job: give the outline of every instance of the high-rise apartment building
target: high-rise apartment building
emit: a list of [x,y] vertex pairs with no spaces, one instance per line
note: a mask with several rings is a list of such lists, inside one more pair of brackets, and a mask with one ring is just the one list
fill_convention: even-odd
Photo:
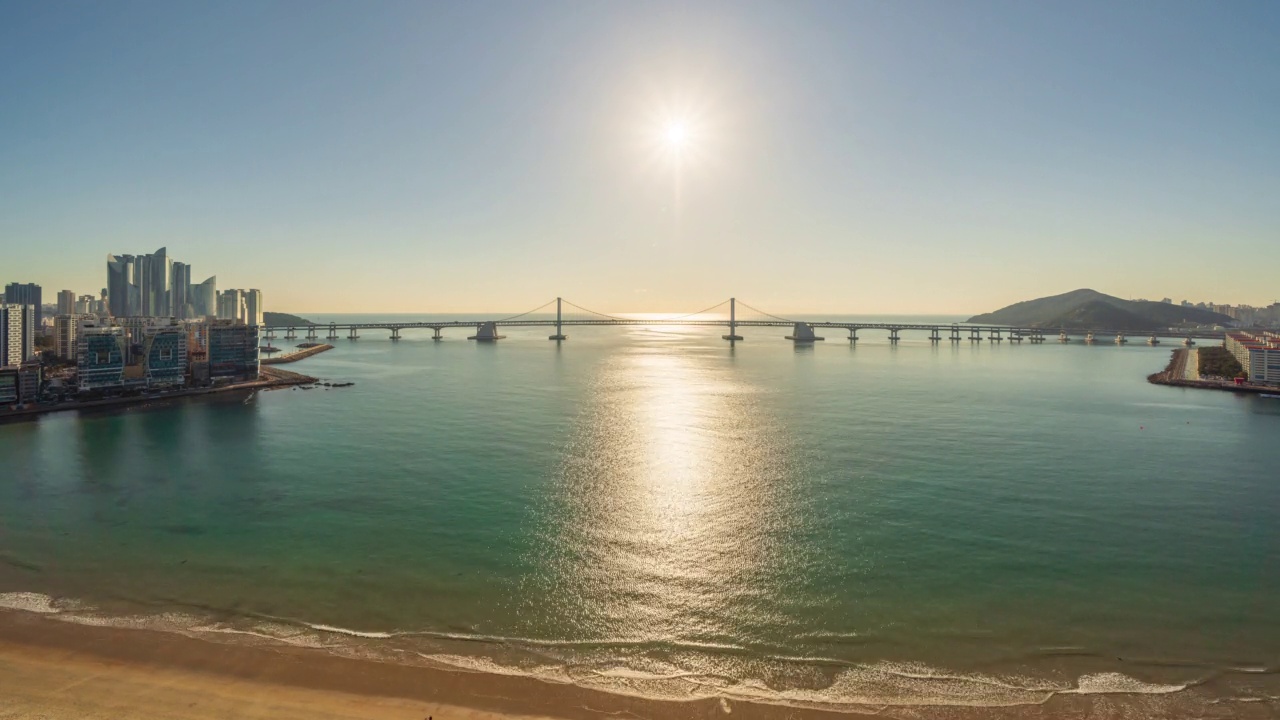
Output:
[[175,318],[184,319],[194,316],[194,310],[191,304],[191,266],[185,263],[174,261],[172,265],[172,271],[170,295],[170,315]]
[[77,325],[80,321],[78,316],[70,314],[60,314],[54,318],[55,354],[60,358],[66,360],[75,360],[77,351],[76,339],[77,335]]
[[244,291],[237,289],[229,289],[218,294],[218,306],[217,315],[218,319],[234,321],[249,324],[247,317],[247,306]]
[[69,315],[75,313],[75,307],[76,297],[74,292],[70,290],[61,290],[57,296],[57,315]]
[[216,276],[211,276],[201,283],[192,287],[193,303],[196,317],[216,316],[218,312],[218,294],[216,288]]
[[123,255],[117,256],[108,254],[107,259],[108,280],[107,289],[109,314],[116,317],[135,316],[141,314],[141,286],[137,258],[132,255]]
[[32,305],[12,304],[0,304],[0,366],[18,366],[34,355],[34,309]]
[[262,292],[257,289],[251,289],[244,292],[245,303],[246,307],[246,324],[258,326],[263,324],[263,303]]
[[42,287],[33,283],[10,283],[6,286],[5,295],[5,303],[9,304],[28,305],[34,307],[34,322],[32,331],[37,333],[41,325],[43,317],[42,310]]

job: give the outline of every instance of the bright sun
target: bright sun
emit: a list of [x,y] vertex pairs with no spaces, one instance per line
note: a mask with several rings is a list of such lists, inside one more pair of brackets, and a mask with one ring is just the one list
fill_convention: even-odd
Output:
[[680,152],[688,145],[690,138],[690,134],[688,125],[681,121],[671,121],[666,124],[663,132],[663,136],[665,143],[669,149],[676,152]]

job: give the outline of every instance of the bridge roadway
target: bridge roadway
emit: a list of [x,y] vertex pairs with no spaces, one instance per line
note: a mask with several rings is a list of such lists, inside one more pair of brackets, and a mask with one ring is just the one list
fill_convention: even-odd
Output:
[[[1028,340],[1033,343],[1046,342],[1046,329],[984,324],[870,323],[866,322],[763,320],[626,319],[547,319],[523,320],[499,321],[439,321],[312,324],[304,326],[262,326],[263,338],[273,339],[281,332],[285,338],[294,339],[303,331],[307,339],[337,339],[341,330],[351,339],[358,339],[360,330],[385,330],[391,332],[391,339],[399,339],[401,330],[432,329],[434,339],[443,339],[442,330],[449,328],[476,328],[476,334],[468,339],[494,340],[503,338],[496,333],[498,327],[555,327],[558,331],[550,339],[567,339],[561,328],[569,326],[670,326],[725,327],[730,329],[732,335],[724,338],[737,340],[736,327],[792,327],[794,333],[785,337],[801,342],[825,339],[811,335],[814,329],[834,329],[848,332],[850,341],[857,341],[857,332],[868,330],[887,330],[891,341],[899,341],[901,331],[926,331],[931,341],[987,340],[993,342]],[[1113,338],[1126,338],[1130,333],[1104,330],[1061,333],[1056,339],[1095,336],[1099,342],[1109,342]]]

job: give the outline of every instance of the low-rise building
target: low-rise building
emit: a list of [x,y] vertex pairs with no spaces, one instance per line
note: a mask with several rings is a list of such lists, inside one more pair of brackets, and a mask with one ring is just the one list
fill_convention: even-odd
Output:
[[15,366],[0,367],[0,406],[7,406],[19,404],[20,393],[19,386],[19,368]]
[[1238,332],[1227,332],[1224,341],[1224,347],[1233,354],[1248,373],[1251,382],[1280,385],[1280,333],[1268,332]]

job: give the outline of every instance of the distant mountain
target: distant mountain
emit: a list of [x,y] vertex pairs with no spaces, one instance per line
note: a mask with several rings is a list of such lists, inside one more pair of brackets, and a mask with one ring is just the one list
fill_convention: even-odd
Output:
[[993,312],[972,317],[968,322],[1047,328],[1090,329],[1138,332],[1186,326],[1222,324],[1232,321],[1228,316],[1205,310],[1158,302],[1125,300],[1089,289],[1081,289],[1059,295],[1021,302]]
[[285,326],[294,326],[303,327],[315,324],[310,321],[297,316],[285,313],[269,312],[263,311],[263,321],[265,325],[274,327]]

